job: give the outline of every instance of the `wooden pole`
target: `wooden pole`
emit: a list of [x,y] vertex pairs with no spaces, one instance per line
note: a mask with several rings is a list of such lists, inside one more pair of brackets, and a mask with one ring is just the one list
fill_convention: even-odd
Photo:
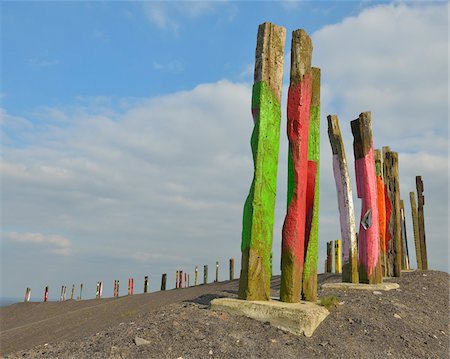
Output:
[[187,287],[190,287],[190,274],[188,274],[187,277]]
[[[307,33],[303,29],[292,32],[291,60],[290,83],[288,94],[287,115],[287,134],[289,142],[288,163],[288,176],[287,213],[284,221],[282,233],[282,255],[281,260],[282,264],[280,294],[280,300],[284,302],[293,303],[299,302],[301,298],[305,253],[305,237],[307,209],[308,161],[308,146],[312,89],[312,70],[311,66],[312,50],[312,42]],[[314,193],[314,182],[311,178],[312,189],[310,192]]]
[[194,286],[197,286],[198,278],[198,266],[195,266],[194,279]]
[[419,230],[418,217],[416,202],[415,198],[415,194],[414,192],[410,192],[409,194],[410,196],[411,212],[413,227],[414,238],[415,248],[417,267],[417,269],[422,270],[422,254],[420,246]]
[[321,73],[319,68],[312,67],[312,89],[310,111],[310,119],[308,141],[308,156],[307,179],[306,202],[305,244],[305,257],[303,273],[303,278],[302,299],[315,302],[317,299],[317,273],[318,251],[319,221],[320,178],[320,85]]
[[385,192],[385,186],[383,176],[382,152],[378,148],[374,152],[377,186],[377,201],[379,224],[380,251],[380,255],[382,275],[386,277],[386,258],[387,254],[386,237],[386,215]]
[[113,297],[117,297],[117,280],[114,280],[114,286]]
[[358,198],[362,199],[361,210],[361,216],[358,240],[359,258],[359,283],[376,284],[382,282],[381,264],[379,257],[380,247],[376,176],[373,144],[371,112],[364,112],[360,114],[358,119],[351,121],[351,127],[354,138],[353,145],[354,152],[357,192]]
[[216,261],[216,271],[215,282],[218,282],[219,280],[219,263],[220,262]]
[[184,276],[184,288],[188,287],[187,286],[187,274],[185,271]]
[[63,296],[64,286],[61,287],[60,297],[60,301],[63,301]]
[[75,285],[73,284],[71,292],[71,300],[75,299],[74,298]]
[[336,240],[335,243],[335,273],[341,273],[341,242],[340,240]]
[[403,252],[402,250],[403,256],[403,261],[404,269],[410,270],[410,267],[409,251],[407,237],[406,224],[406,220],[404,208],[404,201],[402,200],[400,201],[401,211],[401,218],[402,230],[403,248]]
[[47,286],[45,287],[44,296],[44,302],[47,302],[48,300],[49,291],[49,287]]
[[178,288],[183,288],[183,271],[180,270],[179,273],[179,279]]
[[390,146],[382,146],[383,172],[383,179],[385,190],[385,218],[386,222],[385,229],[385,248],[386,252],[385,257],[385,263],[386,263],[384,275],[387,277],[392,277],[394,274],[394,255],[393,257],[394,249],[394,241],[391,236],[390,219],[392,215],[392,206],[391,201],[388,195],[388,189],[386,171],[384,160],[387,152],[391,152]]
[[399,176],[398,169],[398,154],[395,152],[389,151],[384,153],[384,173],[387,192],[387,197],[391,208],[390,217],[387,217],[390,241],[389,245],[388,262],[389,260],[388,269],[391,264],[393,271],[392,275],[400,278],[402,265],[402,247],[401,224],[400,201]]
[[422,270],[428,270],[427,250],[426,245],[425,225],[424,216],[424,212],[423,207],[425,204],[423,193],[424,189],[422,178],[421,176],[416,176],[416,187],[418,198],[418,217],[420,246],[422,257],[421,255],[422,265]]
[[358,256],[356,230],[354,212],[351,184],[348,169],[344,145],[339,125],[338,117],[334,115],[327,116],[328,122],[328,133],[333,155],[333,169],[337,193],[342,245],[342,282],[358,283],[359,279],[358,268]]
[[230,280],[234,280],[234,260],[232,257],[229,261],[229,276]]
[[117,297],[121,296],[120,295],[120,280],[117,280]]
[[161,291],[165,291],[166,289],[167,274],[165,272],[163,275],[162,273],[161,286]]
[[239,284],[239,298],[249,300],[270,300],[270,257],[272,246],[275,205],[281,113],[280,104],[282,84],[284,55],[284,48],[286,29],[267,22],[259,26],[257,40],[253,91],[252,96],[252,110],[254,125],[251,142],[254,164],[254,175],[251,187],[244,206],[241,252],[242,250],[241,272]]
[[204,265],[204,283],[202,284],[207,284],[208,280],[208,265]]
[[330,241],[331,242],[327,242],[327,271],[328,273],[332,273],[332,242]]
[[148,276],[145,276],[144,279],[144,293],[147,293],[148,291]]

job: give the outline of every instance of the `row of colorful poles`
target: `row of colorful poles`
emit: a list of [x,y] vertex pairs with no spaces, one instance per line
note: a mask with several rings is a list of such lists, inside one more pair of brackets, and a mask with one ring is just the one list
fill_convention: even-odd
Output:
[[[402,270],[410,268],[409,255],[406,232],[406,221],[403,201],[400,198],[399,163],[398,153],[385,146],[380,150],[374,149],[374,142],[372,132],[372,120],[370,112],[362,112],[359,117],[350,123],[354,139],[353,143],[357,193],[362,202],[359,232],[356,232],[351,185],[342,137],[337,116],[328,116],[328,132],[333,155],[333,167],[338,198],[342,244],[343,282],[381,283],[383,277],[399,277]],[[419,207],[416,215],[415,192],[410,193],[418,269],[427,269],[427,262],[423,208],[423,183],[421,177],[417,175],[416,180]]]
[[[175,289],[182,288],[186,288],[190,286],[190,274],[177,269],[176,274]],[[104,283],[101,281],[96,283],[96,293],[95,298],[100,299],[103,295]],[[234,258],[229,259],[229,280],[234,280]],[[114,280],[114,284],[113,297],[119,297],[120,289],[120,280]],[[134,295],[134,278],[128,278],[128,295]],[[167,274],[163,273],[161,279],[161,291],[166,290],[167,278]],[[144,286],[143,293],[149,293],[149,276],[144,276]],[[66,292],[67,288],[64,284],[61,288],[60,301],[66,301]],[[204,265],[203,285],[208,283],[208,265]],[[27,287],[25,294],[24,301],[29,303],[31,296],[31,288]],[[194,286],[198,286],[198,266],[195,266],[194,275]],[[219,282],[219,262],[216,261],[215,279],[214,282]],[[49,286],[46,286],[44,292],[44,302],[47,302],[49,297]],[[80,286],[80,292],[77,300],[82,300],[83,282]],[[73,284],[70,299],[74,300],[75,286]]]

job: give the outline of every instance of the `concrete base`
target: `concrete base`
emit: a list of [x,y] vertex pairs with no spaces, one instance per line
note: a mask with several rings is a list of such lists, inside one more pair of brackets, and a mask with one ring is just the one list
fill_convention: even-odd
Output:
[[303,301],[299,303],[286,303],[275,300],[265,301],[250,301],[228,298],[219,298],[211,301],[210,305],[210,309],[244,316],[264,322],[270,322],[270,324],[278,328],[292,333],[299,336],[303,334],[307,337],[311,337],[315,330],[324,319],[328,316],[329,312],[326,308],[314,303]]
[[341,282],[339,283],[326,283],[322,284],[322,288],[325,289],[349,290],[357,290],[378,291],[387,291],[400,288],[399,283],[391,283],[371,284],[351,283]]

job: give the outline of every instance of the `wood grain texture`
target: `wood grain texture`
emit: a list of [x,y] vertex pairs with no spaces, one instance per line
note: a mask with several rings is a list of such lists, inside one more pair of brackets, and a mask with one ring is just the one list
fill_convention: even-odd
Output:
[[415,197],[415,192],[410,192],[409,194],[410,198],[411,210],[411,214],[413,226],[414,241],[416,257],[417,269],[422,270],[422,254],[420,246],[419,229],[418,218],[417,207]]
[[423,193],[424,191],[423,181],[421,176],[416,176],[416,187],[418,198],[418,223],[420,244],[422,265],[422,270],[428,270],[428,261],[427,256],[426,239],[425,229],[424,210],[423,208],[425,204]]
[[387,253],[386,238],[386,216],[385,193],[385,186],[383,177],[382,156],[382,152],[377,149],[374,152],[375,164],[377,180],[377,202],[379,222],[380,251],[380,257],[382,273],[383,276],[386,276],[386,257]]
[[358,234],[359,268],[359,281],[362,283],[374,284],[382,282],[380,254],[379,228],[376,175],[373,144],[371,112],[364,112],[360,114],[358,119],[351,121],[351,128],[354,139],[353,144],[355,163],[356,182],[358,198],[362,199],[361,208],[361,215],[360,226]]
[[358,268],[357,242],[352,191],[345,151],[340,129],[338,117],[334,115],[327,116],[328,124],[328,133],[333,155],[333,170],[335,181],[337,194],[340,223],[342,246],[342,282],[358,283],[359,279]]
[[402,261],[402,243],[401,228],[400,195],[398,165],[398,153],[391,151],[389,152],[385,152],[384,156],[384,167],[385,181],[387,188],[389,202],[391,207],[391,211],[390,215],[387,219],[388,224],[389,234],[391,241],[388,254],[388,261],[392,264],[393,276],[398,277],[401,275]]
[[404,201],[400,199],[401,217],[401,221],[402,243],[402,269],[408,270],[410,269],[410,265],[409,252],[407,236],[406,223],[406,219],[404,207]]

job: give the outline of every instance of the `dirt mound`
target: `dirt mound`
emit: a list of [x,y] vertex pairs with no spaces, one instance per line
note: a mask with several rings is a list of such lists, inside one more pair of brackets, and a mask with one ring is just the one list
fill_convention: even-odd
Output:
[[[56,303],[23,303],[0,309],[1,321],[1,353],[7,358],[231,358],[384,358],[449,358],[449,275],[443,272],[431,271],[414,271],[388,281],[400,283],[400,290],[385,292],[319,290],[320,297],[336,296],[339,303],[331,309],[331,313],[315,332],[312,338],[297,337],[266,324],[249,319],[208,310],[208,303],[215,297],[236,297],[238,281],[225,282],[190,288],[112,299]],[[340,281],[340,275],[319,275],[319,283]],[[272,280],[272,295],[277,296],[279,288],[279,276]],[[141,346],[139,338],[149,341]]]

